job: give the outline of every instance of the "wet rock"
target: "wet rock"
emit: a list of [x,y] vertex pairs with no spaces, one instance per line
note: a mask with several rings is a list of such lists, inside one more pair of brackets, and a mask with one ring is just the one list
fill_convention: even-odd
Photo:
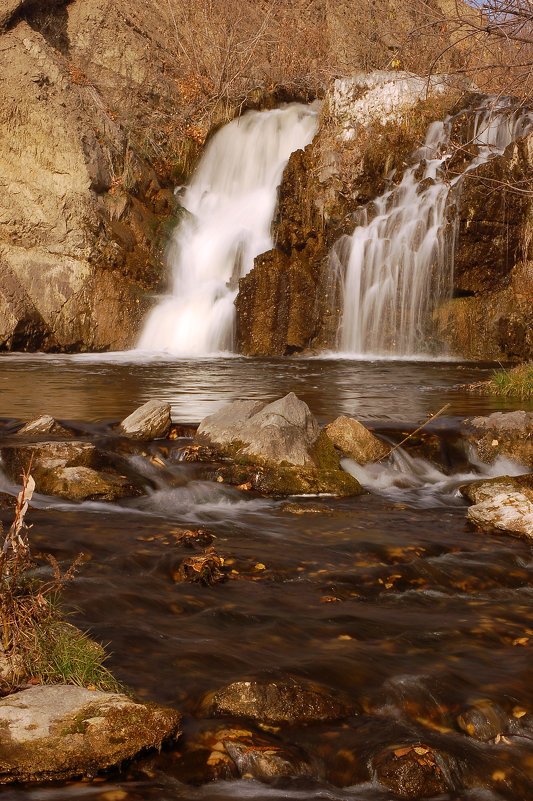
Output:
[[49,415],[43,415],[28,422],[20,429],[16,432],[15,436],[30,439],[30,438],[50,435],[59,436],[66,438],[73,436],[72,432],[67,429],[57,422],[54,418]]
[[467,428],[467,434],[479,457],[482,461],[491,462],[498,456],[506,456],[517,460],[526,466],[533,467],[533,412],[516,411],[507,413],[496,412],[486,417],[476,417],[469,421]]
[[369,462],[377,460],[383,457],[389,452],[390,448],[373,435],[369,430],[355,419],[341,415],[325,429],[327,436],[343,456],[351,458],[363,465]]
[[90,775],[120,764],[123,760],[131,758],[144,749],[159,748],[165,739],[178,736],[180,717],[177,711],[157,706],[136,703],[125,695],[91,691],[78,687],[64,685],[34,687],[0,699],[0,728],[2,735],[0,754],[0,783],[53,780]]
[[450,787],[445,777],[447,772],[445,760],[442,754],[423,744],[418,743],[410,745],[388,748],[379,754],[373,761],[373,767],[377,779],[401,799],[413,799],[430,798],[449,791]]
[[507,533],[518,537],[533,538],[533,501],[522,492],[512,491],[495,493],[491,498],[469,507],[466,518],[488,533]]
[[119,429],[121,433],[130,438],[142,440],[149,440],[163,438],[167,436],[171,429],[170,404],[155,400],[151,400],[146,403],[137,409],[120,423]]
[[203,554],[193,556],[183,559],[178,568],[172,575],[173,579],[178,582],[198,583],[206,585],[214,584],[225,580],[226,576],[223,572],[223,568],[224,560],[215,552],[214,548],[210,548]]
[[325,687],[312,683],[287,677],[277,680],[261,679],[234,682],[210,695],[205,699],[202,706],[209,710],[211,714],[250,718],[263,723],[278,723],[301,724],[344,718],[355,712],[349,700],[340,697]]
[[49,495],[57,495],[67,499],[79,501],[90,499],[113,500],[125,497],[145,494],[144,484],[139,477],[124,475],[111,465],[109,457],[90,443],[71,440],[40,442],[32,445],[6,446],[1,451],[5,470],[10,479],[18,483],[21,479],[22,474],[30,468],[36,484],[37,491]]
[[458,726],[470,736],[477,740],[486,741],[493,739],[505,732],[508,724],[507,715],[498,705],[487,699],[480,699],[470,706],[461,712],[457,719]]
[[324,494],[342,497],[358,495],[365,492],[357,480],[347,472],[343,470],[329,470],[232,464],[218,468],[216,477],[229,484],[237,486],[246,483],[250,483],[250,488],[262,494],[277,497],[282,497],[294,495],[317,495]]
[[16,499],[15,496],[9,494],[4,492],[0,492],[0,510],[8,510],[13,511],[15,506]]
[[265,494],[281,495],[327,493],[342,495],[356,495],[362,492],[359,483],[340,468],[339,458],[331,442],[320,429],[308,406],[290,392],[287,396],[267,405],[257,401],[237,401],[201,422],[194,440],[195,444],[188,454],[194,459],[196,447],[198,458],[205,458],[201,449],[208,447],[211,451],[210,458],[232,459],[232,463],[218,470],[217,479],[237,486],[250,484],[250,488]]
[[475,504],[492,499],[496,495],[507,492],[521,492],[527,497],[533,500],[533,474],[525,474],[518,476],[501,476],[490,479],[484,479],[460,486],[459,489],[462,495]]
[[220,780],[236,778],[252,778],[266,782],[278,778],[290,778],[304,776],[316,778],[319,772],[302,749],[287,745],[275,737],[256,732],[249,728],[226,725],[198,733],[184,741],[182,755],[178,766],[180,780],[192,783],[203,783],[207,780]]
[[281,507],[282,512],[298,515],[303,514],[329,514],[333,512],[333,509],[323,504],[311,503],[303,505],[295,502],[285,502]]

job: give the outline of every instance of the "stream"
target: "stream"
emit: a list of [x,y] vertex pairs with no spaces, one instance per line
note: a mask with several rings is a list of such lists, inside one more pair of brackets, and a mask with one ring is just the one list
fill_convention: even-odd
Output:
[[[400,453],[392,465],[357,475],[370,493],[350,499],[320,498],[321,513],[304,513],[317,499],[296,498],[299,514],[289,511],[286,501],[269,499],[205,480],[196,465],[179,462],[179,449],[186,440],[150,444],[146,450],[165,459],[165,470],[150,466],[157,487],[148,497],[115,504],[68,502],[37,495],[29,514],[34,552],[51,553],[64,565],[85,553],[83,567],[64,595],[74,623],[108,646],[110,668],[139,698],[173,706],[183,712],[183,737],[174,748],[142,758],[115,775],[78,783],[2,788],[3,801],[123,801],[218,800],[387,801],[395,797],[365,772],[366,762],[384,747],[415,738],[449,753],[458,767],[457,792],[438,798],[489,801],[533,798],[531,740],[521,736],[499,744],[478,742],[459,730],[454,720],[465,705],[487,698],[507,710],[533,707],[531,611],[533,566],[529,544],[509,537],[486,535],[468,528],[457,485],[480,476],[526,471],[506,460],[490,468],[460,459],[449,445],[463,417],[533,406],[466,392],[465,385],[487,378],[493,366],[445,361],[362,361],[338,358],[265,360],[227,357],[182,360],[134,353],[73,356],[7,354],[0,358],[0,429],[6,437],[17,422],[47,413],[77,426],[80,433],[94,441],[111,436],[110,426],[150,398],[170,401],[174,423],[195,423],[237,397],[270,400],[294,390],[323,424],[340,414],[350,414],[396,441],[448,402],[449,410],[427,427],[441,442],[442,464],[432,464],[416,451]],[[183,765],[182,742],[208,724],[198,707],[204,694],[235,681],[265,674],[274,677],[285,674],[318,682],[352,698],[360,712],[346,722],[304,726],[279,734],[287,743],[299,745],[326,765],[320,780],[301,779],[270,786],[249,779],[198,784]],[[203,527],[215,535],[214,546],[233,572],[225,583],[208,586],[175,582],[175,568],[188,552],[175,536],[180,527]],[[347,750],[359,755],[362,768],[347,770],[341,754]]]

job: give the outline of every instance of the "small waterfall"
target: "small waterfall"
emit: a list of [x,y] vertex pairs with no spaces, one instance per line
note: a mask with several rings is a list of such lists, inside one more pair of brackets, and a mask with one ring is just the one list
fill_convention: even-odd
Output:
[[169,247],[168,258],[173,274],[173,294],[156,306],[149,317],[138,345],[138,349],[184,355],[201,355],[233,349],[235,311],[234,302],[238,288],[238,280],[251,270],[255,256],[272,248],[271,225],[277,202],[277,189],[291,152],[309,145],[315,134],[319,122],[316,108],[296,103],[275,110],[259,112],[251,111],[225,126],[213,136],[182,199],[182,218],[175,230]]
[[331,265],[342,277],[343,314],[338,333],[338,351],[355,354],[411,356],[424,353],[431,313],[438,302],[451,294],[453,283],[453,243],[455,232],[446,231],[448,221],[446,214],[450,190],[454,187],[456,199],[465,173],[504,151],[508,144],[527,133],[533,125],[533,115],[519,108],[509,98],[488,99],[486,108],[465,112],[471,119],[468,144],[475,150],[461,175],[446,182],[442,166],[452,155],[451,136],[457,117],[449,117],[443,122],[435,122],[429,127],[424,145],[412,155],[412,165],[406,170],[400,184],[358,211],[357,225],[352,236],[343,238],[337,242],[331,255]]

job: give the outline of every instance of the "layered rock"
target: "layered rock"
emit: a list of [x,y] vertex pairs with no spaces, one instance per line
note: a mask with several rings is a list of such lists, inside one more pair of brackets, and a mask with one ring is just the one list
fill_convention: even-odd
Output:
[[0,783],[54,780],[93,775],[99,771],[116,766],[145,749],[159,748],[165,739],[178,736],[180,716],[176,711],[157,706],[137,703],[125,695],[99,692],[69,685],[34,687],[8,696],[0,700],[0,727],[3,733],[0,760]]
[[492,479],[479,481],[460,487],[461,493],[474,503],[467,511],[467,519],[483,530],[489,533],[506,533],[511,535],[528,539],[533,538],[533,475],[528,474],[514,477],[503,476]]

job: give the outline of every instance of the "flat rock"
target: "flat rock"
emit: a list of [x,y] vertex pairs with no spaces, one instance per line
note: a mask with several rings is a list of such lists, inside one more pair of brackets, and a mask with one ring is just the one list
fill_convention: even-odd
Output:
[[529,539],[533,538],[533,501],[521,491],[506,491],[494,494],[488,499],[471,506],[467,511],[467,519],[488,533],[505,533],[515,536]]
[[137,409],[120,423],[119,429],[121,433],[130,438],[142,440],[149,440],[163,438],[167,436],[171,427],[170,404],[152,399]]
[[72,432],[67,429],[60,424],[50,415],[43,415],[28,422],[20,429],[16,432],[15,436],[18,437],[30,439],[34,437],[38,437],[50,435],[59,436],[68,438],[73,436]]
[[356,419],[344,416],[339,416],[325,429],[327,436],[342,455],[353,459],[361,465],[382,458],[389,452],[389,448]]
[[125,695],[93,691],[69,685],[55,686],[37,686],[0,699],[0,783],[64,779],[90,775],[117,765],[146,749],[159,748],[165,739],[179,735],[180,714],[174,710],[149,704],[136,703]]
[[264,723],[287,723],[295,725],[320,721],[341,719],[355,712],[349,701],[340,697],[325,687],[313,683],[288,677],[278,680],[260,679],[234,682],[210,695],[204,700],[203,707],[209,709],[211,714],[249,718]]
[[470,440],[478,454],[479,458],[486,462],[492,462],[497,456],[506,456],[516,460],[529,467],[533,467],[533,412],[514,411],[505,413],[497,412],[485,417],[476,417],[469,421],[467,429]]
[[533,501],[533,474],[525,474],[517,476],[501,476],[490,479],[484,479],[460,486],[459,489],[462,495],[475,504],[488,500],[501,493],[513,491],[521,492]]

